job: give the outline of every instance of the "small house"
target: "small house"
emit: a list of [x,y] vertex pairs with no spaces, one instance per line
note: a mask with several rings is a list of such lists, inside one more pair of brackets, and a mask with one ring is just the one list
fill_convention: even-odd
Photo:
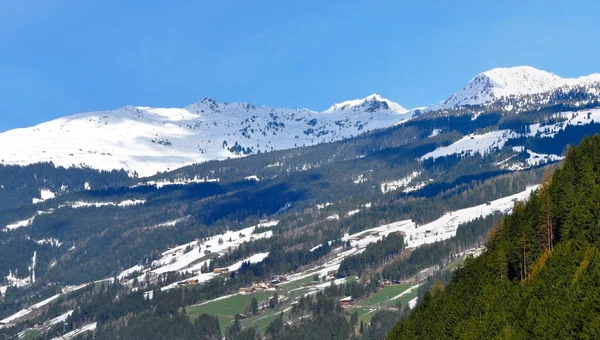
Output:
[[381,279],[380,281],[379,279],[379,284],[381,287],[388,286],[391,284],[391,281],[387,279]]
[[187,283],[191,285],[196,285],[200,282],[199,281],[198,279],[190,279],[192,280],[188,280]]
[[353,299],[351,296],[347,296],[349,297],[345,297],[339,300],[339,303],[344,307],[350,306],[352,305],[354,300]]
[[215,268],[213,272],[213,273],[218,274],[228,273],[229,271],[229,269],[227,268]]
[[242,293],[252,293],[256,290],[255,289],[254,287],[243,287],[239,289],[239,292]]
[[245,314],[237,313],[239,314],[235,314],[234,317],[235,320],[242,320],[247,319],[247,316]]

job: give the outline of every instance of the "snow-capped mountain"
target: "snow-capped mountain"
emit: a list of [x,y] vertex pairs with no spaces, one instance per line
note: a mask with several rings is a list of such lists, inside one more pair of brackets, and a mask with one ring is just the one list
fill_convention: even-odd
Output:
[[522,96],[553,92],[560,89],[564,91],[577,86],[589,87],[593,86],[597,87],[600,86],[600,74],[594,74],[578,78],[562,78],[555,74],[528,66],[517,66],[519,67],[501,68],[496,68],[479,74],[468,82],[465,87],[441,103],[431,106],[428,110],[445,109],[469,105],[480,105],[515,96]]
[[373,94],[365,98],[346,101],[335,104],[323,113],[342,112],[346,113],[350,112],[354,113],[371,112],[379,112],[395,114],[403,114],[409,111],[400,105],[382,97],[377,94]]
[[149,176],[161,171],[171,170],[193,163],[226,158],[341,140],[370,130],[392,126],[411,118],[412,114],[399,105],[377,95],[372,95],[367,98],[340,103],[323,112],[300,109],[272,108],[267,106],[257,107],[248,103],[220,103],[208,98],[183,108],[124,107],[116,110],[78,114],[61,118],[32,127],[13,130],[0,134],[0,159],[2,163],[23,165],[41,162],[51,162],[59,166],[86,166],[101,170],[123,169],[141,176]]

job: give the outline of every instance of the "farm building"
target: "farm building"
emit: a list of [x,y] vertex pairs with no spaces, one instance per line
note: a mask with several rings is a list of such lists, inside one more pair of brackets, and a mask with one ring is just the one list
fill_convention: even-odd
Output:
[[352,305],[354,300],[353,299],[351,296],[347,296],[349,297],[345,297],[339,300],[340,304],[344,307],[350,306]]

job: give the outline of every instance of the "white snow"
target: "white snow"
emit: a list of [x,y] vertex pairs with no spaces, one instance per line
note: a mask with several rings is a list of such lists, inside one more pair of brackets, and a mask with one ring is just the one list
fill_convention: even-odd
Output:
[[412,292],[413,290],[417,289],[420,285],[421,284],[418,284],[414,285],[409,288],[401,293],[390,299],[392,301],[397,299]]
[[530,125],[530,131],[529,136],[552,137],[557,133],[564,130],[569,126],[580,126],[589,124],[594,122],[596,123],[600,123],[600,111],[599,107],[594,109],[564,112],[553,115],[553,118],[563,120],[557,123],[542,125],[538,123],[536,124]]
[[497,68],[481,73],[469,81],[465,87],[444,101],[428,108],[428,110],[445,109],[466,105],[477,105],[487,103],[505,97],[535,94],[553,91],[563,87],[570,87],[581,84],[596,82],[600,80],[600,75],[596,74],[575,79],[571,78],[562,78],[554,74],[528,66],[516,66],[518,67],[501,68]]
[[[264,260],[269,255],[269,251],[265,253],[261,253],[255,254],[230,266],[226,267],[231,272],[239,270],[243,263],[248,262],[253,264],[258,263]],[[184,281],[191,280],[198,280],[199,284],[210,280],[215,277],[219,276],[219,274],[215,274],[214,272],[200,273],[201,266],[199,265],[193,268],[188,268],[190,269],[185,271],[196,272],[200,274],[187,279]],[[161,288],[161,290],[168,290],[177,287],[177,283],[174,283],[167,286]],[[207,260],[207,266],[209,261]]]
[[[194,241],[177,247],[164,252],[162,258],[153,262],[152,266],[156,268],[151,271],[158,274],[174,271],[178,271],[189,270],[188,266],[192,263],[199,260],[205,256],[204,251],[208,250],[212,253],[222,254],[226,252],[231,248],[232,250],[236,248],[242,243],[251,241],[254,231],[256,227],[250,227],[237,231],[229,231],[223,234],[214,236],[211,239],[200,244],[200,252],[198,249],[198,241]],[[272,236],[272,231],[257,234],[258,238],[268,238]],[[188,247],[191,247],[191,251],[184,253]],[[219,244],[219,240],[222,240],[222,244]],[[240,237],[240,233],[245,236]]]
[[40,197],[42,198],[34,198],[32,199],[32,203],[35,204],[43,202],[49,199],[52,199],[56,197],[54,193],[51,191],[47,189],[42,189],[40,192]]
[[356,178],[358,179],[353,180],[353,183],[356,184],[360,184],[365,182],[369,179],[363,175],[360,175]]
[[153,229],[167,227],[173,227],[180,223],[185,221],[189,219],[192,216],[188,216],[181,218],[166,222],[161,223],[150,227],[145,228],[147,229]]
[[529,157],[526,159],[526,163],[530,166],[535,166],[552,162],[555,162],[560,161],[564,159],[564,157],[552,154],[542,154],[536,153],[530,150],[527,150]]
[[381,183],[380,188],[383,194],[392,191],[394,191],[400,188],[408,186],[412,181],[418,177],[421,173],[417,171],[414,171],[405,177],[398,180]]
[[416,191],[426,186],[428,183],[433,182],[433,179],[429,179],[428,181],[423,181],[416,183],[413,185],[405,188],[402,192],[406,193],[410,193],[411,192]]
[[35,271],[37,255],[37,251],[34,251],[33,257],[32,258],[32,262],[30,266],[29,265],[29,269],[31,273],[31,282],[34,283],[35,283]]
[[140,176],[149,176],[161,171],[173,170],[186,165],[218,159],[224,159],[244,156],[242,148],[252,153],[272,151],[341,140],[371,130],[392,126],[410,119],[414,113],[407,111],[399,105],[375,95],[361,100],[338,104],[323,112],[300,109],[257,107],[248,103],[220,103],[208,98],[183,108],[157,108],[128,106],[113,110],[72,115],[26,128],[11,130],[0,134],[0,158],[4,164],[25,165],[40,162],[53,162],[56,166],[73,167],[86,166],[103,170],[124,169],[131,174],[136,173]]
[[323,204],[317,204],[317,206],[316,206],[318,210],[324,209],[324,208],[333,205],[331,204],[333,203],[327,202]]
[[507,213],[511,211],[515,201],[522,201],[528,198],[532,192],[538,188],[538,186],[531,186],[522,192],[492,201],[488,204],[484,204],[447,213],[438,219],[430,223],[416,227],[402,228],[401,231],[405,233],[405,241],[409,247],[416,247],[425,244],[441,241],[449,238],[455,236],[459,225],[469,222],[478,218],[488,216],[496,212]]
[[328,220],[339,220],[339,218],[340,218],[338,214],[333,214],[335,215],[331,215],[326,218]]
[[62,336],[53,338],[53,340],[65,340],[72,339],[79,335],[89,331],[95,331],[97,327],[97,323],[95,321],[94,323],[88,324],[63,335]]
[[[139,280],[143,280],[147,272],[150,272],[157,275],[169,272],[186,272],[199,274],[192,279],[198,279],[200,283],[211,279],[216,275],[212,273],[200,273],[203,264],[210,265],[210,260],[207,253],[221,255],[236,248],[245,242],[250,242],[255,239],[269,238],[274,234],[270,230],[261,232],[258,228],[263,227],[269,227],[277,225],[278,221],[274,220],[240,230],[234,231],[228,231],[222,234],[216,235],[204,241],[197,240],[180,245],[163,252],[161,258],[152,262],[151,266],[137,265],[122,272],[117,277],[122,278],[136,272],[140,272]],[[251,256],[229,267],[231,271],[237,270],[246,260],[252,263],[261,262],[269,253],[259,253]],[[175,283],[161,289],[169,289],[178,285]]]
[[[347,249],[338,248],[333,251],[336,255],[333,259],[318,267],[288,276],[288,283],[313,275],[317,274],[321,277],[326,276],[329,271],[334,271],[338,269],[343,259],[349,256],[362,253],[368,245],[376,242],[393,233],[403,233],[407,248],[414,248],[421,245],[441,241],[454,236],[459,225],[466,223],[480,217],[484,217],[497,212],[507,213],[511,211],[515,201],[527,199],[531,192],[535,190],[538,186],[533,186],[520,193],[495,200],[485,204],[450,212],[430,223],[419,226],[411,220],[404,220],[369,229],[350,235],[346,234],[341,238],[344,243],[350,241],[351,248]],[[311,251],[318,249],[321,245],[312,247]]]
[[349,215],[349,217],[354,215],[360,212],[360,209],[354,209],[356,210],[349,211],[347,214],[348,217]]
[[385,106],[389,106],[386,108],[384,107],[380,108],[390,113],[399,114],[404,114],[409,111],[398,104],[384,98],[377,94],[373,94],[363,99],[356,99],[334,104],[333,106],[323,112],[324,113],[333,113],[343,111],[363,112],[365,108],[374,107]]
[[230,271],[236,271],[241,267],[244,262],[248,262],[254,264],[254,263],[258,263],[264,260],[269,254],[269,252],[264,252],[266,253],[261,253],[255,254],[247,258],[232,265],[227,267]]
[[48,244],[55,247],[59,247],[63,244],[58,239],[54,238],[48,238],[50,239],[33,240],[38,244],[42,245],[44,244]]
[[410,309],[414,309],[416,306],[418,301],[418,297],[415,297],[415,298],[409,301],[409,307]]
[[207,177],[201,178],[197,176],[191,179],[183,178],[177,178],[174,180],[168,180],[166,179],[158,181],[150,181],[143,183],[139,183],[133,187],[136,187],[142,185],[147,185],[154,186],[158,189],[166,186],[177,185],[185,185],[189,184],[198,183],[219,182],[221,180],[217,178],[209,178]]
[[12,230],[28,226],[32,224],[35,217],[34,215],[34,217],[24,220],[15,222],[11,224],[5,226],[5,229],[8,230]]
[[47,299],[35,304],[28,308],[23,309],[16,313],[0,321],[0,323],[8,323],[27,315],[33,311],[33,310],[38,309],[44,306],[57,299],[60,295],[61,294],[57,294]]
[[22,317],[30,313],[32,311],[29,309],[23,309],[18,312],[2,320],[0,320],[0,323],[9,323]]
[[75,311],[71,310],[53,319],[48,322],[48,325],[54,325],[56,324],[65,322],[70,315]]
[[465,136],[451,145],[439,148],[422,156],[419,160],[424,160],[430,158],[434,159],[455,154],[473,155],[477,153],[483,155],[502,148],[508,139],[517,137],[516,133],[509,130],[499,130],[480,134],[474,134]]
[[20,221],[15,222],[5,226],[4,230],[11,230],[18,229],[18,228],[30,226],[34,221],[37,216],[45,214],[50,214],[54,212],[54,209],[49,209],[45,211],[37,211],[36,215],[35,215],[31,218]]
[[61,294],[57,294],[53,296],[42,301],[31,306],[31,309],[38,309],[42,307],[59,298]]
[[83,201],[69,202],[64,203],[66,204],[59,205],[59,208],[69,207],[77,209],[78,208],[98,207],[111,206],[126,207],[144,204],[147,201],[140,199],[135,200],[126,200],[118,202],[87,202]]
[[433,132],[427,137],[429,138],[434,137],[440,134],[442,130],[435,128],[431,131]]

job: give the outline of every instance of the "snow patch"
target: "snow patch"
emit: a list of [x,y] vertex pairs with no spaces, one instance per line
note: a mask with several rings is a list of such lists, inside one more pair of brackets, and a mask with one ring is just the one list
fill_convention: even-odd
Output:
[[392,191],[394,191],[400,188],[405,187],[409,184],[421,174],[421,172],[415,171],[412,172],[412,173],[407,176],[403,178],[398,180],[381,183],[380,188],[383,194]]
[[517,137],[517,134],[509,130],[499,130],[481,134],[474,134],[465,136],[451,145],[439,148],[422,156],[419,160],[425,160],[430,158],[434,159],[455,154],[466,155],[472,155],[477,154],[484,155],[498,149],[502,148],[508,139]]

